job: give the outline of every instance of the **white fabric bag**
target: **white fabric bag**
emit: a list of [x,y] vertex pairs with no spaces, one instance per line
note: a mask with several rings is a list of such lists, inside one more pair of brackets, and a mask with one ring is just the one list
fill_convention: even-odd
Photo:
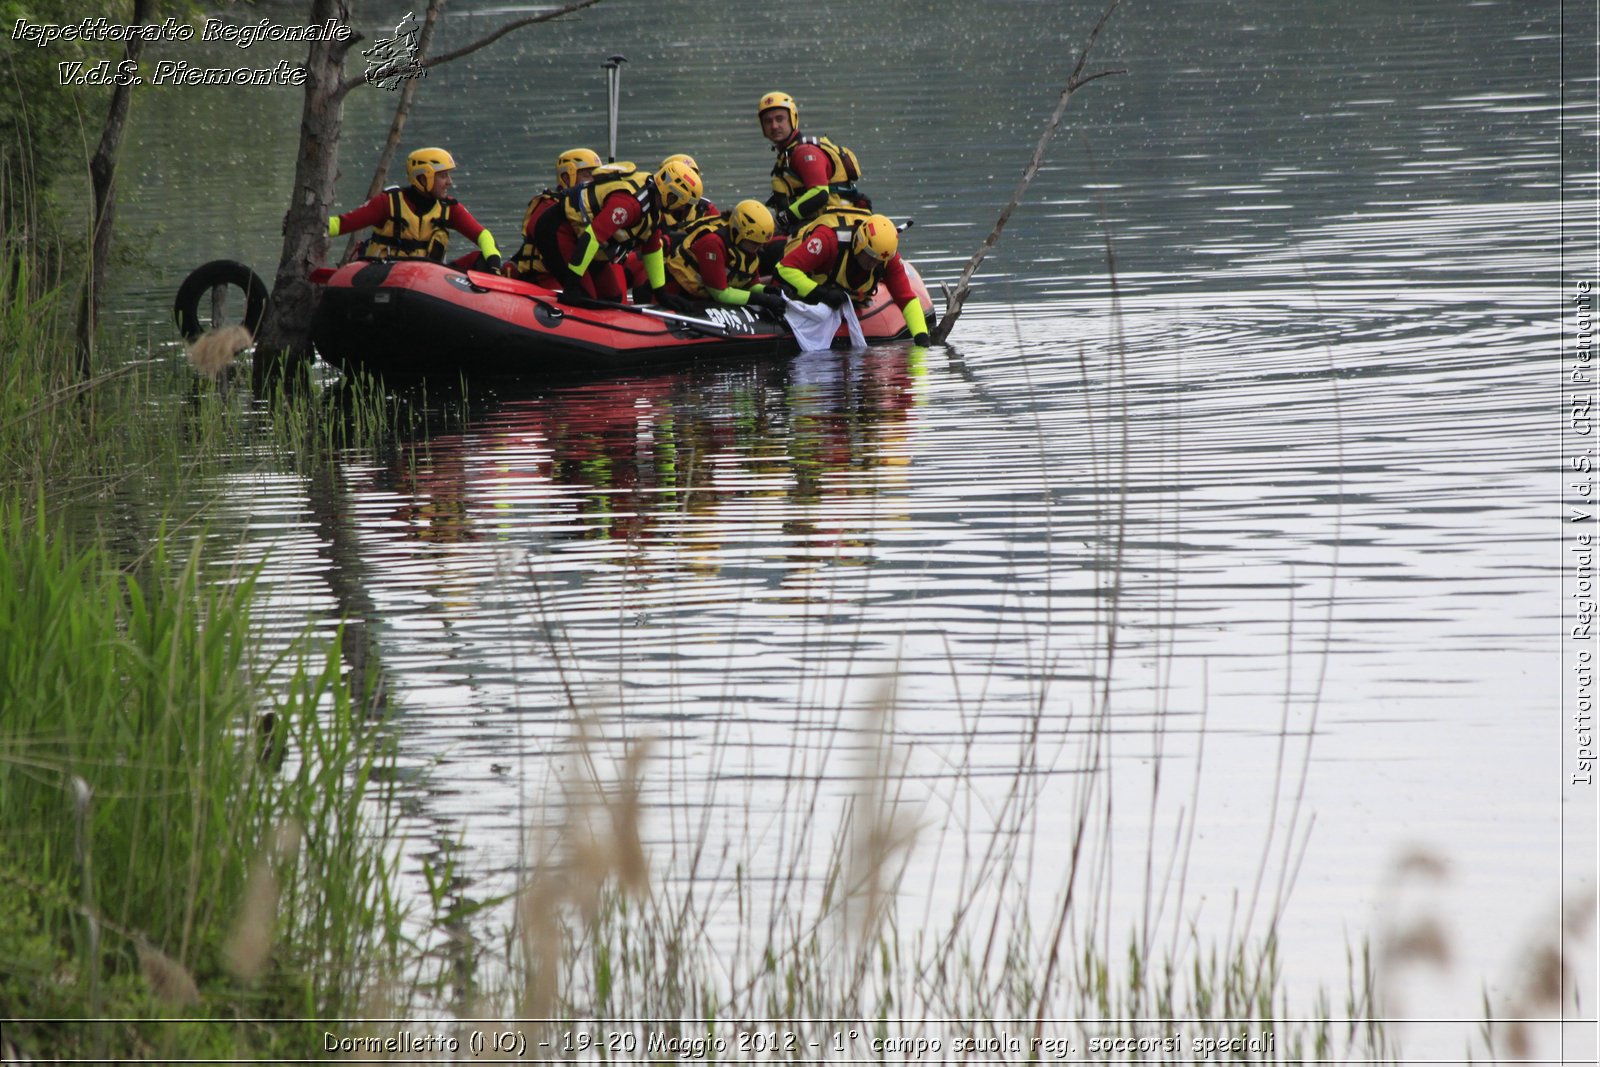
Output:
[[867,345],[852,301],[847,300],[841,308],[835,309],[823,303],[810,304],[793,300],[785,296],[785,321],[794,333],[803,351],[813,351],[831,348],[842,319],[848,329],[852,347],[859,350]]

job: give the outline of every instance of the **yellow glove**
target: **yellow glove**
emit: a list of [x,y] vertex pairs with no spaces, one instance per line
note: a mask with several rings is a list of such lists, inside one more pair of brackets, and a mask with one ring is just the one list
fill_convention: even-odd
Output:
[[924,312],[919,299],[913,298],[906,303],[902,309],[904,318],[911,333],[915,344],[926,346],[929,342],[929,333]]
[[803,298],[807,296],[817,287],[817,283],[806,273],[796,268],[783,266],[780,262],[776,269],[776,273],[794,289],[797,295]]

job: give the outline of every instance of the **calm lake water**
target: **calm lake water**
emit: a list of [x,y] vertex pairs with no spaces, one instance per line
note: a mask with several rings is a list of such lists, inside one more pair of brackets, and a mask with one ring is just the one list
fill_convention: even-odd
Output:
[[[1281,950],[1296,996],[1346,988],[1346,947],[1393,924],[1396,864],[1418,850],[1440,858],[1448,873],[1406,904],[1442,918],[1454,964],[1411,990],[1406,1005],[1448,1054],[1465,1047],[1482,1000],[1513,987],[1527,943],[1553,933],[1564,894],[1594,892],[1595,792],[1565,788],[1573,747],[1563,655],[1563,306],[1562,250],[1594,262],[1573,220],[1595,200],[1593,72],[1573,63],[1563,104],[1561,12],[1552,4],[1236,3],[1130,4],[1115,14],[1089,66],[1127,69],[1076,96],[1043,170],[986,267],[949,348],[836,353],[559,388],[475,387],[468,418],[311,477],[271,471],[237,479],[216,537],[266,561],[268,639],[355,613],[397,712],[409,864],[450,852],[480,897],[510,884],[532,823],[574,761],[572,703],[590,713],[606,761],[629,739],[656,738],[645,835],[663,877],[683,876],[683,845],[702,833],[764,877],[783,869],[797,819],[832,825],[862,766],[855,725],[894,680],[892,734],[907,780],[902,804],[926,830],[905,878],[906,913],[933,927],[952,909],[951,856],[982,845],[1019,767],[1038,800],[1027,826],[1042,914],[1048,914],[1091,765],[1107,772],[1092,842],[1113,944],[1156,896],[1171,940],[1265,928],[1268,900],[1287,894]],[[792,8],[675,2],[602,4],[570,22],[536,27],[428,76],[404,140],[457,153],[457,193],[511,247],[523,205],[565,147],[605,147],[604,57],[625,53],[619,155],[645,162],[689,150],[719,203],[762,194],[769,158],[751,109],[765,90],[797,96],[804,128],[857,148],[878,209],[916,222],[902,247],[932,283],[953,281],[1008,199],[1097,8],[1021,1],[807,5],[805,23],[853,27],[794,39]],[[140,99],[125,220],[148,220],[152,269],[127,280],[121,310],[160,338],[171,294],[187,268],[225,255],[273,272],[300,105],[293,91],[187,88]],[[364,88],[348,99],[340,208],[361,200],[394,97]],[[468,42],[525,8],[458,2],[440,29],[445,48]],[[379,37],[408,9],[391,3],[360,14],[357,28]],[[189,45],[182,58],[239,62]]]

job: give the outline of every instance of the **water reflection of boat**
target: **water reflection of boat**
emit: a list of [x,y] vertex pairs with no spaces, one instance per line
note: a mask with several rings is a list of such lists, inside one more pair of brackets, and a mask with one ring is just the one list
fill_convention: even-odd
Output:
[[[597,305],[563,302],[559,294],[536,285],[422,260],[358,261],[314,276],[323,289],[312,337],[326,360],[342,367],[394,373],[438,372],[507,374],[521,377],[604,376],[652,366],[719,357],[771,358],[793,355],[799,348],[790,330],[765,313],[749,308],[711,307],[680,315],[632,305]],[[905,321],[882,288],[859,314],[869,344],[907,337]],[[920,278],[909,270],[928,311],[933,307]]]
[[864,352],[812,352],[793,359],[721,363],[715,367],[570,385],[477,401],[462,430],[435,434],[395,452],[372,486],[391,500],[387,521],[419,541],[456,543],[504,537],[508,530],[533,524],[558,539],[643,541],[680,536],[683,524],[735,500],[756,501],[786,522],[807,522],[835,475],[856,492],[860,475],[875,468],[896,466],[908,411],[914,404],[915,357],[898,348]]

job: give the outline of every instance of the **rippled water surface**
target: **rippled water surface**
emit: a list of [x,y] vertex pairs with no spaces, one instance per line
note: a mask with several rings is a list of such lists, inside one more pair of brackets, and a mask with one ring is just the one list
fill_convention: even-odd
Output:
[[[397,714],[412,858],[457,845],[481,892],[504,882],[520,858],[525,828],[574,754],[571,706],[584,708],[609,755],[624,738],[656,738],[646,831],[664,869],[700,830],[781,864],[793,799],[821,780],[820,813],[835,813],[858,770],[856,720],[887,703],[917,821],[978,840],[1020,766],[1038,790],[1039,894],[1050,897],[1085,769],[1103,758],[1116,791],[1101,849],[1114,891],[1144,900],[1145,856],[1185,859],[1184,899],[1162,917],[1221,932],[1249,913],[1263,866],[1267,893],[1293,886],[1283,934],[1289,972],[1343,991],[1346,944],[1373,932],[1396,860],[1420,848],[1450,865],[1436,898],[1462,962],[1433,1006],[1446,1018],[1474,1018],[1480,984],[1505,985],[1522,931],[1540,929],[1593,867],[1593,797],[1562,800],[1560,471],[1563,219],[1592,198],[1592,112],[1562,110],[1559,21],[1552,5],[1237,3],[1119,9],[1089,65],[1127,70],[1084,88],[947,348],[836,352],[558,388],[475,384],[461,419],[313,477],[280,475],[236,485],[230,507],[273,592],[269,631],[352,613]],[[903,246],[931,281],[952,281],[1010,194],[1094,13],[1082,5],[889,3],[796,45],[789,10],[714,4],[602,4],[570,23],[536,28],[429,76],[405,139],[448,144],[462,162],[457,192],[506,242],[558,150],[604,141],[602,59],[625,52],[622,155],[696,154],[716,201],[761,193],[768,159],[750,111],[761,92],[782,87],[801,100],[803,126],[859,148],[879,208],[916,221]],[[139,118],[144,170],[130,209],[160,223],[156,269],[128,284],[128,312],[154,320],[185,268],[222,254],[248,258],[270,277],[296,119],[291,97],[191,90],[149,100]],[[363,91],[348,105],[341,197],[356,203],[385,130],[387,94]],[[443,24],[446,48],[475,38],[508,10],[461,3]],[[918,914],[949,909],[927,848],[905,880]],[[202,166],[242,105],[260,118],[217,166]],[[821,25],[861,9],[824,2],[805,9]]]

